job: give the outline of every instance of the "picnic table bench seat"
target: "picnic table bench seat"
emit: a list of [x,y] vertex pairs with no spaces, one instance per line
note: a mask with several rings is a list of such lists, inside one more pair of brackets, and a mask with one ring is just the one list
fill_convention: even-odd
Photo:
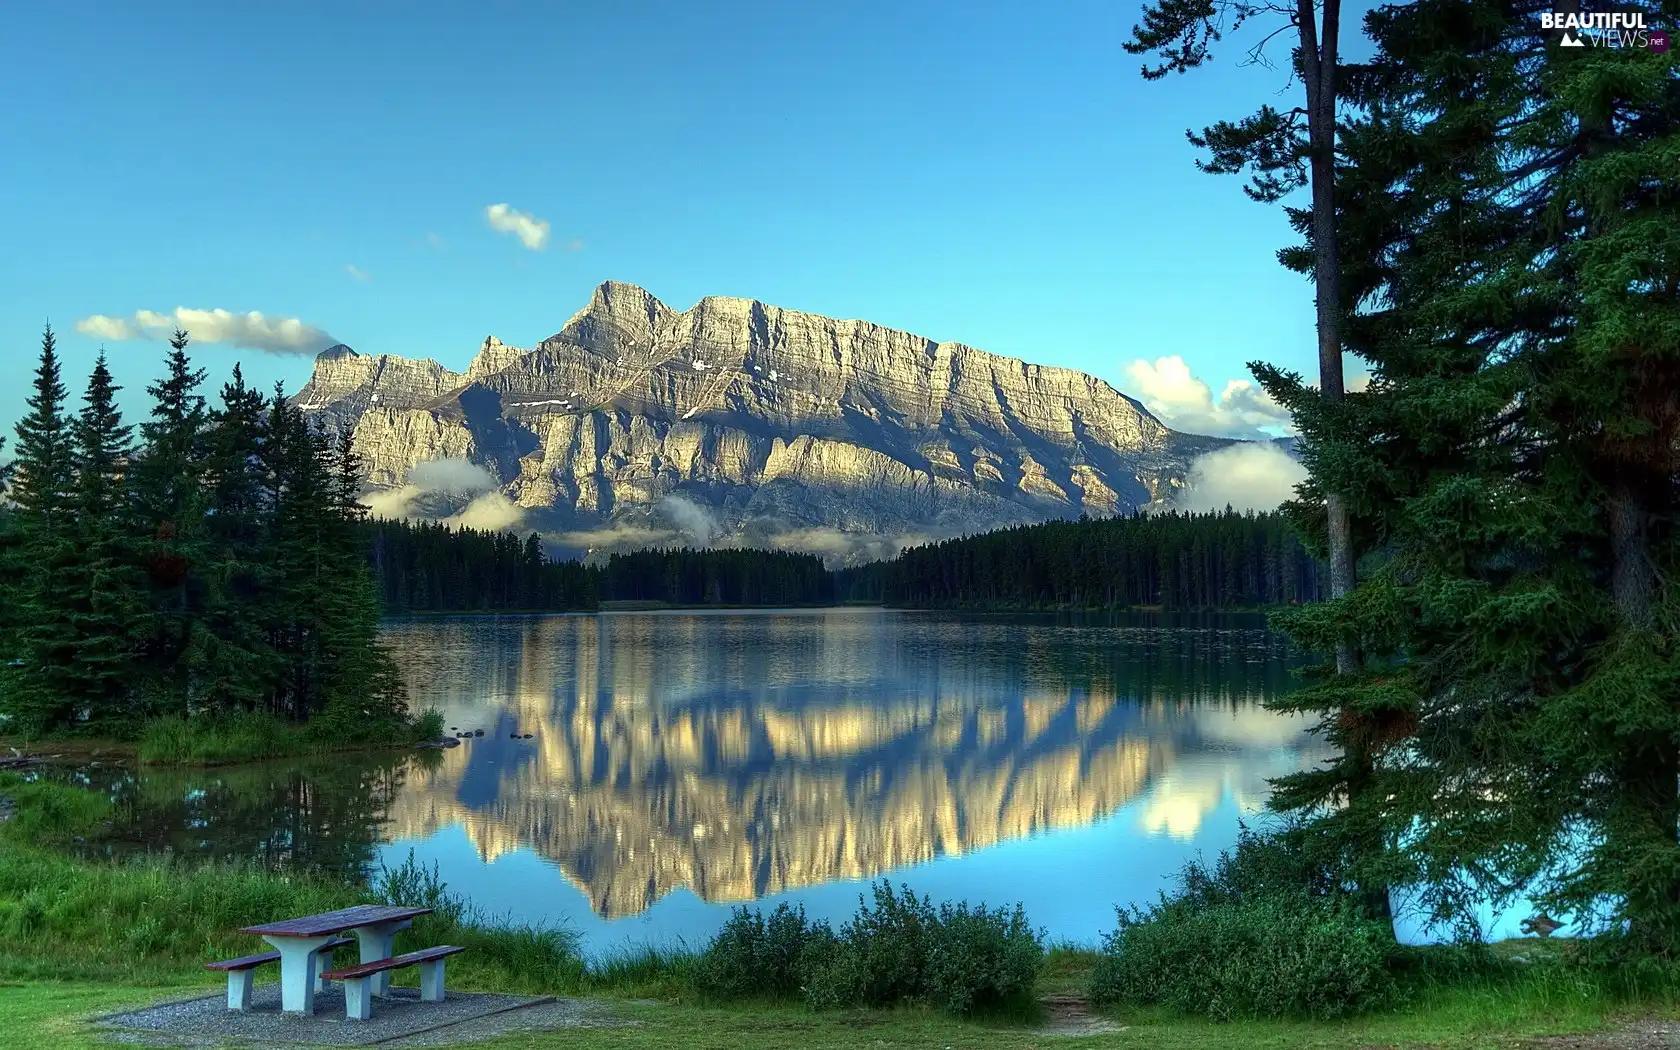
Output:
[[[282,956],[277,950],[227,960],[213,961],[205,964],[206,970],[214,972],[226,972],[228,976],[227,1006],[231,1010],[248,1011],[250,1006],[254,970],[263,965],[281,960]],[[328,958],[336,949],[356,944],[355,938],[337,938],[321,946],[316,954]],[[321,984],[322,977],[317,975],[317,986]]]
[[322,978],[341,982],[344,988],[347,1019],[366,1020],[371,1018],[371,980],[377,975],[409,966],[419,966],[421,998],[422,1002],[440,1002],[445,998],[444,983],[444,960],[449,956],[467,950],[459,946],[438,946],[387,958],[344,967],[323,973]]

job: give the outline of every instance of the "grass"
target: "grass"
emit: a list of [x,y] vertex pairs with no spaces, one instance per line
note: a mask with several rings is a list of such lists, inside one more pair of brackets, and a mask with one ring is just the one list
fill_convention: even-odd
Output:
[[0,734],[0,753],[9,750],[67,760],[137,760],[144,764],[206,767],[346,752],[389,749],[441,738],[444,734],[442,713],[430,708],[390,732],[356,739],[316,728],[312,723],[296,724],[267,713],[257,712],[187,718],[172,715],[146,721],[133,739],[58,734],[33,738]]
[[[1350,1050],[1373,1047],[1507,1048],[1550,1035],[1583,1033],[1608,1028],[1617,1016],[1592,1003],[1545,1002],[1530,994],[1503,994],[1493,1003],[1471,992],[1423,1003],[1411,1011],[1333,1023],[1252,1022],[1222,1025],[1145,1015],[1118,1018],[1124,1030],[1085,1037],[1043,1036],[1036,1021],[956,1020],[931,1012],[908,1010],[815,1013],[794,1007],[753,1006],[722,1009],[679,1004],[604,1003],[600,1012],[619,1024],[542,1033],[521,1033],[473,1046],[493,1050],[656,1050],[677,1046],[699,1050],[832,1050],[873,1047],[956,1050],[1135,1048],[1139,1050],[1213,1050],[1239,1046],[1246,1050]],[[31,984],[0,986],[0,1047],[62,1047],[79,1050],[102,1046],[79,1019],[189,992],[180,982],[118,988],[85,982]],[[451,972],[451,986],[471,986]]]
[[[1512,1047],[1543,1036],[1598,1031],[1634,1017],[1675,1015],[1680,989],[1665,981],[1567,966],[1559,942],[1526,941],[1495,946],[1495,964],[1466,969],[1449,950],[1423,950],[1407,975],[1403,1008],[1326,1023],[1273,1021],[1220,1024],[1131,1009],[1107,1015],[1122,1031],[1083,1037],[1045,1036],[1043,1015],[1017,1013],[958,1020],[924,1009],[813,1012],[801,1006],[760,1003],[705,1006],[692,995],[695,954],[644,949],[584,962],[570,931],[496,922],[449,895],[434,870],[410,862],[380,873],[367,888],[233,864],[192,864],[153,859],[120,863],[77,861],[50,848],[75,836],[97,837],[108,810],[102,795],[0,773],[0,791],[16,802],[15,817],[0,826],[0,1047],[92,1047],[102,1045],[81,1019],[132,1005],[215,989],[220,978],[202,970],[203,961],[251,951],[250,940],[230,931],[254,922],[394,897],[439,908],[399,938],[399,950],[435,942],[465,944],[470,950],[450,964],[452,988],[601,997],[600,1012],[622,1024],[549,1033],[523,1033],[480,1045],[493,1050],[685,1047],[749,1050],[875,1046],[900,1048],[1127,1047],[1187,1050],[1240,1046],[1247,1050],[1293,1047],[1336,1049],[1376,1046]],[[1039,995],[1082,992],[1096,955],[1064,944],[1050,949],[1036,987]]]
[[244,713],[215,717],[185,718],[174,716],[150,720],[143,728],[138,747],[138,758],[144,764],[209,766],[322,754],[339,751],[410,745],[418,741],[439,739],[443,732],[441,713],[430,709],[385,739],[346,741],[338,737],[312,732],[308,724],[299,725],[265,713]]

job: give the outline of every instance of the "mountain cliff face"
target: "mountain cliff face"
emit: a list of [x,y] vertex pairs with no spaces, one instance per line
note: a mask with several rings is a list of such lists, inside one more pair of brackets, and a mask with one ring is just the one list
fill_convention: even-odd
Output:
[[[636,286],[609,282],[555,335],[526,350],[488,338],[464,374],[427,360],[362,355],[342,345],[323,352],[296,402],[334,429],[351,428],[373,489],[399,492],[435,515],[458,512],[486,487],[505,515],[546,533],[552,547],[597,548],[665,542],[742,542],[818,550],[844,561],[891,552],[902,543],[1060,517],[1122,514],[1171,493],[1194,456],[1226,442],[1172,432],[1137,403],[1091,375],[1019,361],[858,321],[836,320],[743,299],[710,297],[679,313]],[[431,460],[469,460],[489,473],[479,492],[436,491],[416,482],[414,467]]]

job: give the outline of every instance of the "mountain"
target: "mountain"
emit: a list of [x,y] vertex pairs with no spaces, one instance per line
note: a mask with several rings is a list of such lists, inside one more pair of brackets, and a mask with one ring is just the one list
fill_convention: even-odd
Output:
[[675,311],[639,287],[608,281],[558,333],[527,350],[487,338],[464,374],[429,360],[363,355],[342,344],[323,352],[295,402],[332,429],[351,428],[380,508],[541,530],[552,548],[602,549],[658,543],[745,543],[814,550],[846,562],[893,553],[901,544],[1053,518],[1128,513],[1182,485],[1190,458],[1228,442],[1175,432],[1106,382],[1074,370],[1045,367],[856,320],[837,320],[738,298],[707,297],[687,311]]

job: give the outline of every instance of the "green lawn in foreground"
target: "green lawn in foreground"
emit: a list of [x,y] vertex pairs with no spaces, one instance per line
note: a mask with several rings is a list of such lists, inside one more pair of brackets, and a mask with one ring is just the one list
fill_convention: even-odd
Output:
[[[716,1008],[601,999],[602,1012],[625,1021],[625,1025],[517,1035],[477,1045],[493,1050],[693,1047],[699,1050],[768,1050],[791,1047],[807,1050],[848,1047],[935,1048],[1034,1048],[1133,1047],[1166,1050],[1321,1048],[1335,1050],[1377,1046],[1512,1047],[1540,1037],[1605,1029],[1628,1017],[1677,1015],[1673,1004],[1616,1005],[1584,986],[1572,992],[1567,983],[1542,977],[1534,980],[1420,991],[1411,1010],[1333,1023],[1243,1022],[1224,1025],[1146,1015],[1119,1015],[1111,1019],[1125,1030],[1087,1037],[1051,1036],[1039,1031],[1043,1020],[957,1021],[935,1014],[912,1010],[815,1013],[796,1007],[751,1006]],[[220,984],[194,982],[147,988],[50,981],[0,982],[0,1047],[83,1049],[103,1045],[83,1022],[90,1016],[201,992],[214,995]]]

